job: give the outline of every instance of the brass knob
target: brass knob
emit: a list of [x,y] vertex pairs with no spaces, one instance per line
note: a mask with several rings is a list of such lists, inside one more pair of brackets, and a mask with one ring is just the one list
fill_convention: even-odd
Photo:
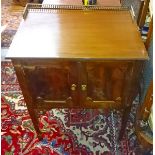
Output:
[[71,90],[74,91],[76,90],[76,84],[72,84],[71,86]]
[[144,112],[146,113],[150,113],[150,111],[146,109],[148,108],[146,107],[145,106]]
[[87,87],[87,85],[81,85],[81,89],[82,91],[86,91]]

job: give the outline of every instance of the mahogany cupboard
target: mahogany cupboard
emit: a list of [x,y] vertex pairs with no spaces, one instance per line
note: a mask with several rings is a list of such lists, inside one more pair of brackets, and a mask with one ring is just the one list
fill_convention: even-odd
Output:
[[11,58],[27,105],[28,110],[30,114],[39,139],[41,139],[41,133],[38,126],[38,114],[52,108],[108,108],[112,109],[114,108],[123,110],[122,121],[122,126],[119,138],[122,138],[130,110],[134,99],[138,93],[143,63],[148,57],[147,53],[144,46],[139,33],[138,28],[129,9],[127,8],[112,7],[106,8],[102,6],[87,6],[87,7],[75,5],[28,5],[25,10],[22,21],[10,48],[7,58]]

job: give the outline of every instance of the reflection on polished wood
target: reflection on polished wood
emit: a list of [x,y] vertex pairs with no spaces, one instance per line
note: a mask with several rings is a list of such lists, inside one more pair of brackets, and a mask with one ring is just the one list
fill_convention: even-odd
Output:
[[8,57],[17,57],[50,58],[85,58],[89,59],[93,58],[108,59],[146,59],[147,55],[137,27],[131,16],[130,11],[104,10],[89,11],[79,10],[57,10],[52,9],[50,13],[46,12],[44,13],[39,13],[29,12],[26,19],[22,21],[9,52]]
[[52,8],[31,9],[27,10],[27,16],[23,20],[13,41],[7,57],[12,59],[21,88],[30,114],[39,139],[41,139],[41,133],[38,126],[38,118],[41,110],[43,112],[52,108],[96,108],[119,109],[123,110],[122,125],[119,138],[123,136],[133,100],[137,96],[140,81],[143,61],[148,59],[148,56],[136,25],[131,16],[130,10],[118,8],[103,8],[99,10],[95,7],[75,10],[70,6],[59,9],[51,5]]

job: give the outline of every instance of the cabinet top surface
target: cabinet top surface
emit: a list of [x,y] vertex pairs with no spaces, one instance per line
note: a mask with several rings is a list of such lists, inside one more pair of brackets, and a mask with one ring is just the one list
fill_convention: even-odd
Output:
[[148,56],[141,38],[138,28],[132,18],[130,11],[126,10],[88,10],[82,10],[52,9],[48,9],[44,11],[40,9],[29,10],[25,19],[22,20],[17,32],[12,43],[8,53],[7,58],[67,58],[106,59],[136,59],[140,60],[147,59]]

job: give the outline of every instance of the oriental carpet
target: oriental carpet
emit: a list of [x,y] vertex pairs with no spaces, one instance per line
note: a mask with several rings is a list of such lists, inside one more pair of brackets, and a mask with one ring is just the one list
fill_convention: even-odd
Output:
[[5,28],[4,29],[2,33],[1,34],[1,46],[2,48],[6,48],[10,47],[10,45],[17,30],[22,19],[22,14],[24,9],[25,8],[19,5],[15,4],[14,4],[12,0],[2,0],[1,3],[1,26]]
[[133,125],[135,113],[138,105],[138,99],[134,100],[132,111],[127,127],[125,135],[121,141],[117,141],[118,135],[120,129],[121,121],[121,115],[117,110],[109,111],[98,109],[93,110],[89,109],[54,109],[47,111],[45,115],[41,115],[39,119],[40,124],[40,128],[43,133],[43,140],[39,142],[35,131],[29,114],[27,110],[25,102],[15,74],[14,69],[10,61],[5,61],[1,63],[1,94],[2,100],[1,109],[1,147],[2,145],[1,151],[2,155],[69,155],[135,155],[143,154],[141,147],[139,146],[134,133],[134,127]]

